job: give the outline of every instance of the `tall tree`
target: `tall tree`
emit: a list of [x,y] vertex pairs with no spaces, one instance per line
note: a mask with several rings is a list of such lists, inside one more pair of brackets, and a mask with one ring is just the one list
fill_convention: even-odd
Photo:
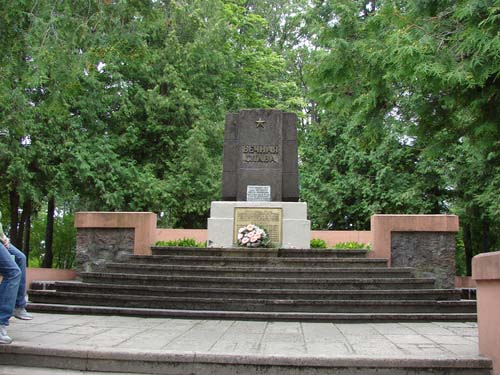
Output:
[[[420,191],[415,198],[435,202],[421,205],[423,212],[456,212],[469,233],[465,244],[467,254],[494,248],[498,242],[498,215],[492,215],[498,209],[499,199],[490,193],[498,189],[498,141],[499,137],[498,116],[499,101],[498,88],[500,43],[496,35],[498,28],[498,4],[494,1],[465,0],[460,2],[448,1],[317,1],[310,14],[311,39],[317,47],[310,69],[309,80],[314,98],[324,112],[321,117],[331,118],[345,130],[359,129],[352,134],[363,145],[378,149],[387,137],[397,138],[402,148],[413,148],[414,160],[408,159],[404,170],[410,172],[415,168],[423,173],[412,188]],[[473,169],[478,178],[469,179],[465,177]],[[474,245],[475,240],[486,236],[488,241]],[[482,222],[478,225],[470,225],[478,220]]]
[[[2,46],[0,87],[1,135],[0,163],[4,172],[0,178],[11,196],[11,230],[17,232],[27,215],[18,215],[22,206],[44,206],[52,196],[60,204],[72,201],[74,209],[149,210],[167,213],[167,225],[204,226],[210,201],[218,197],[222,145],[221,136],[225,112],[246,107],[275,107],[296,93],[288,89],[285,59],[267,44],[266,37],[261,31],[265,21],[261,16],[251,13],[238,1],[206,0],[188,0],[175,2],[97,2],[77,1],[1,3]],[[197,188],[187,195],[186,185]],[[204,160],[193,158],[194,154],[203,156]],[[179,185],[180,174],[184,185]]]

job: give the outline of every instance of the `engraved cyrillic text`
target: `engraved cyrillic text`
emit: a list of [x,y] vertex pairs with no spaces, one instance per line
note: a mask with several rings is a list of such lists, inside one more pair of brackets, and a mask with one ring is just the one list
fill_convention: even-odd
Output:
[[275,163],[279,163],[279,157],[280,149],[278,145],[242,145],[242,160],[245,162]]

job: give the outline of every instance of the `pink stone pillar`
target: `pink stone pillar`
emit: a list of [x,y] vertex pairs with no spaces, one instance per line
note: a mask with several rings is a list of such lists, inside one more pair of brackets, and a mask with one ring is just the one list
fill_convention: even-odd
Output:
[[388,259],[389,265],[391,261],[391,242],[392,232],[458,232],[459,226],[458,217],[454,215],[388,215],[376,214],[371,217],[372,249],[369,255],[371,257]]
[[156,238],[156,214],[149,212],[78,212],[75,216],[75,226],[77,229],[82,228],[129,228],[134,229],[134,255],[150,255],[151,251],[150,247],[153,245]]
[[492,359],[493,363],[493,375],[500,375],[500,250],[499,252],[485,253],[475,256],[472,261],[472,276],[477,285],[477,304],[479,337],[479,349],[480,353]]

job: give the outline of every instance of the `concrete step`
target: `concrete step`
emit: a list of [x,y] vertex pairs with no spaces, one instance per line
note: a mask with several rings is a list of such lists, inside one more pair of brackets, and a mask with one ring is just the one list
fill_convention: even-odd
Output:
[[242,288],[291,289],[362,290],[401,289],[432,289],[434,285],[434,280],[430,278],[306,278],[248,277],[177,276],[121,273],[90,272],[80,274],[83,281],[89,283],[98,283],[128,285],[161,286],[218,288],[225,287]]
[[278,257],[295,258],[312,258],[316,257],[323,258],[364,258],[369,250],[344,250],[322,249],[284,249],[272,248],[268,249],[258,248],[253,249],[241,248],[201,248],[179,247],[160,247],[156,246],[152,248],[152,255],[174,255],[209,256],[224,256],[228,257],[232,256],[241,257],[269,257],[274,258]]
[[[63,359],[66,363],[61,366],[61,363],[55,363],[51,366],[60,366],[62,368],[48,367],[33,367],[41,365],[37,363],[32,363],[31,366],[7,365],[2,365],[0,368],[0,375],[122,375],[126,373],[128,375],[144,375],[144,373],[128,372],[126,368],[119,372],[86,371],[85,369],[77,370],[69,369],[75,367],[70,355],[69,355]],[[25,358],[20,358],[22,363],[27,363],[29,359]],[[63,368],[67,366],[69,368]]]
[[115,306],[139,308],[182,309],[187,310],[209,310],[275,312],[304,312],[327,313],[361,313],[367,311],[374,313],[472,313],[476,312],[476,305],[474,301],[394,300],[329,300],[269,299],[256,299],[182,297],[166,297],[145,295],[81,293],[54,291],[32,291],[30,298],[33,302],[53,304],[66,304],[106,306]]
[[365,258],[366,251],[309,250],[293,249],[224,249],[172,248],[153,248],[154,253],[165,255],[134,256],[127,262],[106,264],[106,272],[86,272],[79,274],[83,282],[57,282],[37,290],[37,283],[29,292],[30,300],[39,311],[87,312],[90,305],[105,313],[129,311],[134,314],[148,310],[160,311],[158,316],[196,316],[219,319],[315,319],[319,318],[359,321],[365,318],[387,320],[426,320],[430,319],[475,320],[476,301],[461,301],[458,290],[435,290],[433,278],[414,278],[412,268],[387,268],[385,260]]
[[[69,370],[68,375],[78,370],[88,374],[116,373],[127,374],[161,374],[168,375],[189,374],[196,375],[209,374],[228,375],[232,374],[249,375],[274,375],[278,374],[297,375],[329,375],[333,374],[344,375],[373,375],[377,374],[398,375],[487,375],[491,374],[492,363],[489,359],[475,358],[400,358],[350,357],[278,356],[248,355],[235,354],[185,353],[115,349],[103,351],[97,349],[31,346],[3,346],[0,358],[3,372],[8,366],[16,365],[31,366],[36,368],[45,367]],[[30,372],[13,372],[8,375],[31,374],[29,375],[46,374],[38,370]]]
[[[394,375],[491,375],[492,360],[479,358],[400,358],[388,356],[384,358],[343,356],[329,357],[287,355],[283,356],[274,356],[239,354],[220,354],[189,352],[173,352],[115,349],[102,350],[91,348],[36,346],[5,346],[0,349],[0,375],[20,375],[24,374],[37,375],[47,375],[39,369],[43,367],[69,370],[66,374],[71,375],[78,371],[85,371],[80,374],[120,373],[125,374],[152,374],[177,375],[182,374],[201,375],[207,374],[230,375],[275,375],[279,374],[296,375],[373,375],[377,374]],[[28,366],[36,366],[32,372],[5,372],[8,366],[19,365]],[[53,374],[63,374],[56,370]]]
[[32,283],[31,289],[45,290],[56,290],[64,292],[103,293],[112,294],[119,293],[123,294],[174,297],[199,297],[222,298],[246,298],[269,299],[298,299],[363,300],[460,300],[460,290],[426,289],[392,290],[348,290],[279,289],[228,288],[210,288],[200,287],[196,288],[163,286],[141,286],[106,284],[90,284],[78,282],[55,282],[50,286],[44,285],[45,288],[39,288],[37,283]]
[[149,317],[209,319],[251,320],[274,321],[301,321],[324,322],[395,322],[418,321],[476,321],[477,317],[475,313],[368,313],[321,313],[299,312],[260,312],[238,311],[195,310],[173,309],[141,308],[130,308],[111,306],[49,304],[29,302],[28,307],[32,312],[41,312],[110,315],[115,315]]
[[116,273],[141,274],[156,275],[183,276],[195,275],[200,276],[236,277],[239,278],[247,277],[302,278],[411,278],[413,275],[412,268],[331,268],[323,267],[319,270],[313,267],[304,268],[290,267],[253,267],[231,266],[169,265],[163,264],[159,265],[126,263],[110,263],[106,265],[107,272]]
[[178,255],[156,255],[146,256],[137,255],[130,258],[130,263],[149,264],[192,265],[219,266],[245,266],[254,267],[263,266],[272,267],[276,266],[293,267],[342,268],[349,268],[378,267],[382,268],[387,267],[387,259],[355,258],[347,258],[335,257],[321,258],[317,257],[313,258],[260,257],[228,256]]

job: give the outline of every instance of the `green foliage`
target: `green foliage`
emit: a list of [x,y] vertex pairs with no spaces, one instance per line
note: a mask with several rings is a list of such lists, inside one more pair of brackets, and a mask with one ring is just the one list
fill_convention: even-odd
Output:
[[498,212],[500,128],[498,124],[500,101],[498,94],[500,71],[498,2],[493,0],[435,1],[372,1],[360,2],[337,0],[315,3],[306,16],[311,40],[315,48],[306,70],[311,100],[316,103],[315,120],[305,132],[301,147],[302,199],[308,201],[314,228],[365,229],[369,226],[368,217],[375,213],[458,213],[462,226],[468,274],[472,256],[480,252],[498,249],[500,223]]
[[184,238],[180,239],[167,241],[158,241],[155,246],[165,247],[163,246],[182,247],[195,247],[202,248],[206,246],[205,243],[200,242],[196,242],[196,240],[191,238]]
[[70,1],[45,2],[28,0],[19,2],[0,2],[0,203],[5,227],[20,228],[31,219],[33,261],[43,254],[43,210],[51,196],[56,199],[56,254],[55,261],[60,268],[71,264],[72,237],[67,221],[75,210],[110,210],[153,211],[159,213],[163,227],[205,228],[210,202],[219,198],[224,119],[225,113],[246,108],[279,108],[296,112],[300,119],[300,199],[307,201],[313,229],[367,229],[373,213],[455,213],[460,216],[467,274],[472,255],[500,248],[500,162],[499,158],[500,76],[499,2],[495,0],[431,1],[409,0],[328,1],[284,0],[225,1],[219,0],[104,2]]
[[455,275],[460,276],[467,276],[466,263],[465,249],[463,241],[460,237],[461,236],[457,236],[456,247],[455,260],[456,264],[456,271]]
[[319,248],[323,249],[327,248],[327,244],[324,240],[315,238],[310,240],[310,247],[313,248]]
[[343,242],[337,243],[331,248],[336,249],[351,249],[355,250],[362,249],[367,249],[367,250],[371,249],[371,245],[364,243],[360,243],[353,241],[349,241],[351,242]]
[[[53,261],[53,267],[61,269],[70,269],[74,267],[76,246],[76,230],[74,226],[74,214],[61,212],[55,218],[54,228]],[[40,267],[45,253],[45,228],[47,219],[45,214],[40,213],[33,222],[33,226],[31,232],[31,248],[28,262],[30,267]]]
[[[31,217],[45,206],[50,196],[55,198],[57,207],[68,206],[73,210],[109,210],[152,211],[160,213],[162,225],[195,228],[205,227],[211,200],[219,199],[224,120],[226,112],[249,108],[297,108],[302,92],[290,78],[289,67],[282,51],[269,43],[263,2],[258,9],[246,3],[220,0],[168,2],[91,2],[73,1],[41,2],[28,0],[18,3],[4,2],[0,4],[0,140],[0,180],[1,208],[11,212],[12,228],[21,228],[21,212]],[[22,210],[30,205],[34,213]],[[39,253],[39,241],[32,244]],[[18,201],[6,197],[19,197]]]
[[435,161],[419,160],[420,156],[417,148],[401,144],[396,137],[379,130],[380,143],[372,145],[364,145],[362,137],[356,135],[361,129],[356,126],[325,116],[321,123],[310,127],[304,137],[301,147],[301,198],[308,202],[309,214],[313,223],[313,227],[318,229],[355,230],[369,229],[370,216],[376,213],[438,213],[446,210],[445,202],[449,195],[443,187],[443,177],[435,167],[441,162]]

